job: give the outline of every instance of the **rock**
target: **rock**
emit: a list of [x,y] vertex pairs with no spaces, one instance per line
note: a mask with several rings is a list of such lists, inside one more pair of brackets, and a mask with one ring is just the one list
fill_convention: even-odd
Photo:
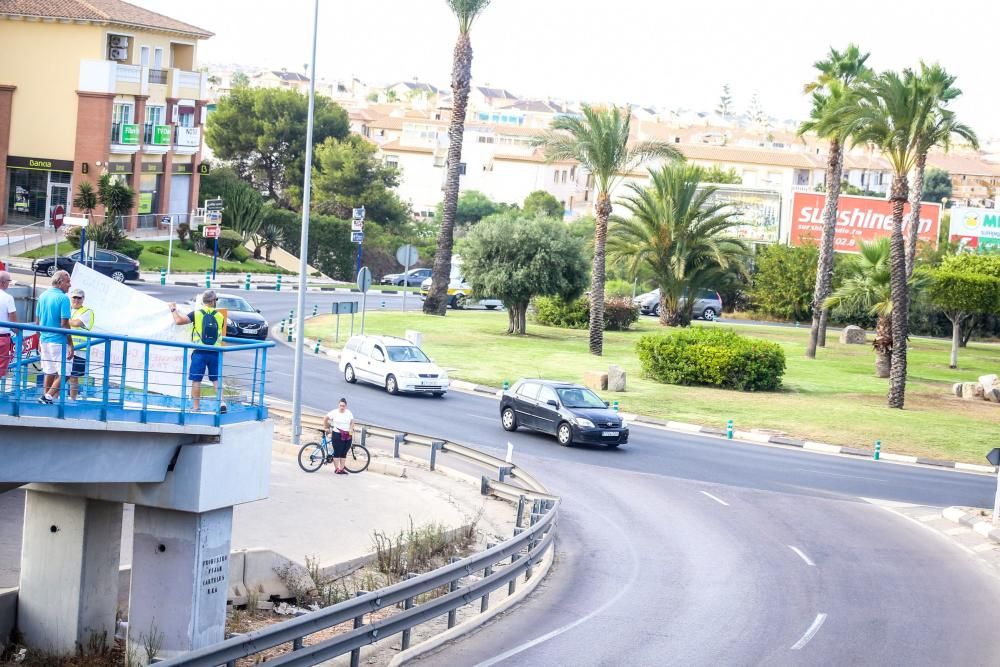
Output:
[[962,398],[966,400],[971,400],[982,399],[984,395],[983,387],[977,382],[969,382],[963,383],[962,390]]
[[608,373],[604,373],[599,371],[588,371],[584,373],[583,384],[589,388],[596,391],[602,391],[607,390],[608,384]]
[[624,369],[617,365],[610,365],[608,370],[607,381],[608,390],[614,392],[624,392],[626,389],[626,373]]
[[840,341],[843,344],[866,344],[866,331],[862,328],[854,325],[850,325],[841,330]]
[[954,383],[952,389],[954,395],[960,398],[962,397],[962,393],[963,383]]
[[1000,385],[1000,379],[997,374],[988,374],[979,377],[978,382],[986,389],[996,386]]
[[988,401],[1000,404],[1000,387],[995,386],[985,390],[985,397]]

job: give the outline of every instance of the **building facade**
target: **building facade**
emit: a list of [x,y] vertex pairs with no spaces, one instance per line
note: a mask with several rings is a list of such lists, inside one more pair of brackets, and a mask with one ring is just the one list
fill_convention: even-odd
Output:
[[20,0],[8,10],[0,3],[0,168],[0,224],[30,224],[49,219],[58,206],[69,215],[78,185],[86,181],[95,185],[103,172],[125,181],[136,193],[136,205],[126,220],[127,228],[154,227],[168,214],[183,223],[197,202],[208,76],[196,70],[197,41],[210,37],[210,32],[117,0],[48,2],[41,0]]

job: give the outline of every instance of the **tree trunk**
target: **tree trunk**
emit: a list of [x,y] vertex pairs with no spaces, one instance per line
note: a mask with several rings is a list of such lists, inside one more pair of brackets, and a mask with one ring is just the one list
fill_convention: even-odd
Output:
[[963,318],[961,314],[950,315],[946,314],[952,325],[952,341],[949,368],[953,369],[957,369],[958,355],[961,339],[961,322]]
[[892,331],[892,360],[888,404],[890,408],[902,409],[904,405],[907,367],[908,307],[908,292],[906,272],[905,244],[902,232],[903,211],[907,198],[908,183],[905,174],[896,174],[893,182],[890,200],[892,207],[892,229],[890,241],[890,262],[892,311],[891,315]]
[[423,305],[423,313],[445,316],[448,299],[447,291],[451,273],[451,264],[454,235],[454,227],[459,189],[461,158],[465,119],[471,80],[472,47],[468,33],[460,33],[454,49],[452,78],[453,106],[449,129],[449,142],[447,156],[447,166],[442,219],[438,237],[438,244],[433,266],[431,287]]
[[826,341],[829,315],[829,311],[827,308],[823,308],[820,314],[819,329],[818,342],[818,346],[824,348],[826,347]]
[[[820,336],[821,318],[818,314],[823,311],[823,303],[831,292],[835,231],[841,184],[843,157],[841,145],[837,138],[833,138],[830,143],[826,177],[827,194],[823,214],[823,228],[819,252],[815,287],[812,303],[813,319],[806,354],[807,358],[815,358]],[[825,343],[825,331],[823,337]]]
[[518,318],[518,335],[526,335],[526,314],[528,306],[528,302],[524,302],[519,305]]
[[589,348],[590,353],[599,356],[603,354],[604,307],[605,285],[605,250],[609,217],[612,211],[612,206],[609,193],[601,192],[597,195],[594,254],[592,272],[592,283],[590,295]]
[[876,354],[875,369],[875,375],[879,378],[887,378],[890,376],[892,343],[891,330],[891,321],[888,317],[880,315],[877,320],[875,335],[873,346]]
[[977,317],[973,315],[968,318],[966,325],[963,329],[960,342],[960,347],[965,348],[971,338],[978,323]]
[[909,281],[914,269],[919,229],[919,224],[924,175],[926,163],[926,153],[922,152],[917,158],[913,175],[913,181],[910,193],[909,200],[911,211],[908,218],[909,226],[907,230],[906,257],[906,277]]
[[508,321],[507,334],[515,334],[517,319],[516,308],[516,304],[508,302],[504,302],[504,306],[508,314]]

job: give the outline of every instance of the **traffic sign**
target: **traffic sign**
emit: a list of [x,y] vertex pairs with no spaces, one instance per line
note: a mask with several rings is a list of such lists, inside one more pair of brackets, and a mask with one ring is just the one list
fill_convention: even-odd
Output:
[[405,267],[408,267],[416,263],[419,259],[419,255],[417,250],[414,245],[407,244],[398,248],[395,256],[398,262]]
[[221,227],[218,225],[208,225],[202,228],[202,233],[204,238],[218,238],[221,233]]
[[221,223],[222,216],[220,211],[208,211],[206,216],[209,223],[212,224],[217,224]]
[[351,242],[354,243],[359,243],[357,244],[363,243],[364,233],[360,231],[352,231],[351,236]]
[[362,205],[362,207],[352,209],[352,218],[356,220],[363,220],[365,217],[365,209]]
[[161,218],[161,224],[169,226],[171,223],[171,217],[169,216],[165,216]]
[[53,208],[51,219],[51,223],[54,228],[58,230],[62,226],[65,215],[65,211],[64,206],[58,205]]
[[364,293],[369,289],[372,281],[372,277],[370,269],[368,267],[364,267],[357,273],[357,285],[359,290]]
[[986,455],[987,460],[994,466],[1000,466],[1000,448],[995,448]]
[[205,207],[206,211],[219,211],[223,210],[224,203],[222,198],[215,199],[205,200]]
[[351,228],[352,232],[359,232],[363,231],[363,227],[364,221],[363,219],[352,219],[351,224]]

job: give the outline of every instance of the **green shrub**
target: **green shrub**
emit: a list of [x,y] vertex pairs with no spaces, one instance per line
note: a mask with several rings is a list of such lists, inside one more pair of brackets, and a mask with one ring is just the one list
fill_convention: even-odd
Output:
[[[639,308],[638,304],[634,304],[630,296],[626,297],[615,297],[606,299],[604,316],[605,326],[605,330],[618,331],[628,330],[639,318]],[[589,318],[589,307],[588,309],[588,320]]]
[[249,260],[251,256],[251,252],[242,246],[236,246],[231,251],[230,258],[238,262],[243,263]]
[[652,379],[669,384],[688,385],[705,385],[745,391],[772,391],[780,388],[785,366],[785,356],[782,348],[777,343],[741,336],[731,329],[694,327],[666,335],[645,335],[637,343],[637,350],[644,375]]
[[117,244],[117,246],[113,249],[133,259],[138,259],[145,247],[139,242],[128,239],[124,239]]
[[[243,237],[236,231],[229,229],[223,229],[218,239],[218,248],[219,256],[224,259],[228,258],[236,247],[242,246],[243,242]],[[210,241],[206,241],[206,245],[211,245]]]
[[608,280],[605,285],[605,299],[609,300],[613,298],[622,298],[626,297],[631,298],[635,287],[633,283],[623,280]]
[[165,256],[169,254],[172,256],[176,256],[176,254],[167,247],[158,245],[147,246],[146,251],[151,253]]
[[[588,329],[590,315],[589,298],[584,296],[569,302],[557,297],[536,297],[534,301],[535,313],[535,320],[542,325],[574,329]],[[638,305],[634,305],[630,298],[621,298],[615,297],[605,300],[605,329],[615,331],[626,330],[639,319]]]

